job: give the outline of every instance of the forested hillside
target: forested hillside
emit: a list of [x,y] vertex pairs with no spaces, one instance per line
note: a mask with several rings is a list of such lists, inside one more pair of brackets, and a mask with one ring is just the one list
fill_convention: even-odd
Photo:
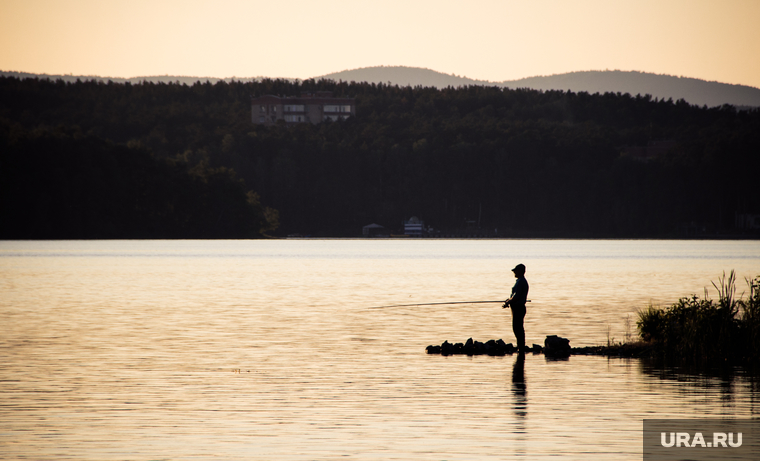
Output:
[[[435,87],[440,89],[448,87],[487,86],[516,89],[555,90],[595,93],[617,92],[644,95],[649,94],[660,99],[683,99],[691,104],[712,107],[728,104],[744,108],[760,108],[760,89],[746,85],[729,84],[692,78],[632,71],[609,70],[601,71],[580,71],[544,76],[537,76],[497,82],[478,80],[422,68],[399,66],[376,66],[341,71],[313,78],[339,81],[380,83],[393,85]],[[125,78],[90,76],[33,74],[20,72],[0,71],[0,76],[21,78],[58,79],[69,82],[93,80],[106,82],[140,84],[145,81],[155,83],[181,83],[192,85],[198,82],[251,82],[262,81],[266,77],[226,78],[179,76],[163,75]],[[294,82],[300,79],[282,78]]]
[[[2,121],[3,229],[4,238],[39,238],[40,221],[54,230],[57,221],[69,219],[71,231],[59,237],[93,238],[87,231],[138,213],[124,232],[137,238],[162,235],[152,231],[164,225],[183,230],[171,236],[238,237],[239,230],[223,233],[214,226],[272,232],[278,209],[280,225],[274,235],[358,236],[363,225],[375,222],[394,230],[413,214],[435,229],[481,228],[481,232],[509,236],[594,237],[666,237],[730,235],[752,235],[753,231],[735,227],[736,215],[760,214],[760,198],[757,189],[760,160],[760,110],[738,112],[732,107],[705,109],[678,102],[610,93],[602,95],[556,91],[513,90],[478,86],[442,89],[325,81],[218,82],[212,85],[71,83],[1,78],[0,83],[0,117]],[[250,97],[266,94],[290,95],[325,90],[357,99],[357,116],[343,122],[267,127],[251,124]],[[143,216],[135,194],[160,207]],[[88,220],[67,213],[65,205],[88,211]],[[669,149],[644,149],[650,142],[671,141]],[[245,224],[222,223],[243,212]],[[109,166],[90,168],[98,160]],[[196,215],[179,219],[179,211]],[[9,216],[24,223],[9,225]],[[226,205],[239,211],[222,212]]]
[[476,85],[516,89],[523,88],[547,91],[558,90],[593,93],[618,92],[644,95],[649,94],[660,99],[683,99],[691,104],[712,107],[728,104],[740,107],[760,107],[760,89],[751,86],[730,84],[691,78],[632,71],[609,70],[601,71],[581,71],[543,76],[537,76],[498,82],[490,82],[446,74],[432,70],[413,67],[393,66],[376,66],[342,71],[329,74],[319,78],[350,82],[354,81],[397,84],[401,86],[428,86],[440,88]]

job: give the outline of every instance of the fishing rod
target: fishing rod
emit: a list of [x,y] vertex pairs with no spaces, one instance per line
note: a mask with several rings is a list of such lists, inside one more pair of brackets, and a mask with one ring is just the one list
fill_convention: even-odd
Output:
[[[370,309],[386,308],[395,307],[402,307],[423,306],[442,305],[465,304],[491,303],[504,303],[504,300],[500,300],[496,301],[470,301],[448,302],[426,303],[400,304],[394,305],[380,306],[370,307]],[[526,302],[531,302],[531,300],[527,300]]]

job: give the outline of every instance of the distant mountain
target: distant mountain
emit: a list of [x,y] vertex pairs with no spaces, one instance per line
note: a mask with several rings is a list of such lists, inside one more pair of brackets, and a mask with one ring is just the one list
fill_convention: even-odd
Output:
[[692,104],[711,107],[727,104],[738,106],[760,107],[760,89],[743,85],[736,85],[690,78],[631,71],[616,71],[596,71],[574,72],[541,77],[534,77],[502,82],[500,85],[511,88],[530,88],[542,90],[557,89],[567,89],[577,92],[583,91],[591,93],[617,92],[643,95],[648,94],[661,99],[683,99]]
[[[585,71],[526,78],[500,82],[493,82],[446,74],[428,69],[399,66],[376,66],[343,71],[316,77],[350,82],[388,83],[401,86],[421,86],[441,88],[475,85],[544,90],[569,90],[574,92],[603,93],[607,92],[649,95],[661,99],[685,100],[691,104],[711,107],[728,104],[743,108],[760,107],[760,89],[744,85],[736,85],[690,78],[631,71]],[[178,82],[191,85],[199,81],[215,83],[219,81],[259,81],[268,77],[232,77],[226,78],[175,76],[155,76],[123,78],[88,76],[34,74],[30,73],[1,71],[0,75],[22,78],[61,79],[65,81],[88,80],[112,81],[116,83],[138,83],[144,81],[159,83]],[[300,79],[283,78],[294,82]]]
[[455,87],[473,85],[483,85],[513,88],[528,88],[540,90],[570,90],[574,92],[604,93],[609,92],[648,95],[662,99],[683,99],[692,104],[711,107],[726,104],[743,107],[760,107],[760,89],[743,85],[735,85],[690,78],[631,71],[593,71],[575,72],[500,82],[490,82],[445,74],[427,69],[408,67],[389,67],[382,66],[349,70],[325,75],[318,78],[348,81],[364,81],[374,83],[390,83],[405,86]]
[[450,86],[454,87],[474,85],[491,86],[501,86],[501,84],[482,80],[476,80],[458,76],[441,73],[433,70],[413,67],[393,66],[376,66],[342,71],[314,78],[318,79],[322,78],[335,80],[377,83],[388,83],[401,86],[417,86],[443,88]]

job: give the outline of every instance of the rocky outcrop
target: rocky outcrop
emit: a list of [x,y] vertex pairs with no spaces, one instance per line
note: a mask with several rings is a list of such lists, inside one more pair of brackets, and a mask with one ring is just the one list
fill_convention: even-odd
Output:
[[[637,343],[602,346],[591,346],[576,348],[571,347],[569,339],[554,335],[546,336],[543,347],[534,343],[530,348],[525,348],[522,352],[537,354],[543,353],[546,357],[559,358],[569,357],[571,355],[595,355],[613,357],[641,357],[651,353],[651,344],[641,342]],[[482,342],[470,338],[463,343],[450,343],[446,341],[440,345],[430,345],[426,347],[427,354],[438,354],[446,356],[453,355],[479,355],[502,356],[519,352],[512,343],[506,343],[501,339]]]
[[[427,346],[426,350],[428,354],[438,354],[446,356],[451,355],[479,355],[502,356],[519,352],[515,346],[511,343],[506,343],[501,339],[484,342],[476,341],[470,338],[464,343],[450,343],[446,341],[439,346],[433,345]],[[523,352],[541,353],[542,346],[534,344],[532,348],[525,348]]]

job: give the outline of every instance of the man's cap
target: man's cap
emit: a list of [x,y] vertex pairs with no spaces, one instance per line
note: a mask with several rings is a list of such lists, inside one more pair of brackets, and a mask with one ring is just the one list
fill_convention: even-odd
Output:
[[521,264],[519,264],[513,268],[512,271],[515,272],[520,272],[524,273],[526,270],[525,265]]

